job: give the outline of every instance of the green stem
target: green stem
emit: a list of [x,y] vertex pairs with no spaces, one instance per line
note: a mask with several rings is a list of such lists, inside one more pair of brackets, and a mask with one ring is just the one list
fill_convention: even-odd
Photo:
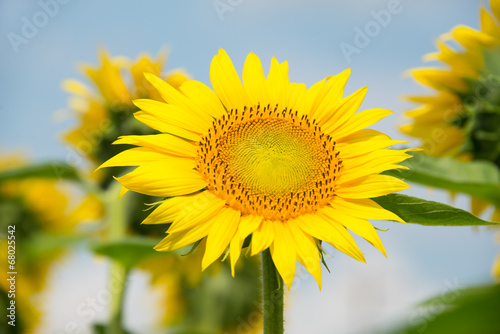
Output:
[[[126,288],[126,280],[129,270],[116,261],[111,264],[111,279],[110,283],[111,299],[111,318],[106,333],[109,334],[123,334],[122,320],[124,296]],[[106,219],[108,226],[108,237],[109,241],[119,240],[126,236],[126,218],[127,202],[126,198],[118,199],[121,186],[118,182],[114,182],[107,191],[105,195],[106,213]]]
[[283,315],[284,311],[283,296],[283,282],[281,277],[277,272],[269,250],[269,248],[262,253],[263,294],[262,292],[263,305],[264,334],[284,334],[284,324]]
[[111,268],[112,277],[111,278],[112,282],[111,287],[112,296],[111,303],[111,317],[109,322],[109,326],[106,333],[109,334],[124,334],[122,323],[123,309],[124,303],[124,297],[126,289],[126,279],[128,275],[129,270],[123,267],[121,264],[114,262]]

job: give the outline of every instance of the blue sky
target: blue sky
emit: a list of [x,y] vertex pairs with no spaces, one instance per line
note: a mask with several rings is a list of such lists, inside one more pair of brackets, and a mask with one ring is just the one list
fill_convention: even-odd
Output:
[[[392,109],[396,113],[373,127],[400,139],[405,137],[397,131],[397,125],[403,123],[402,113],[409,105],[401,99],[402,95],[420,93],[426,90],[402,75],[405,70],[420,66],[423,55],[434,50],[433,40],[459,23],[478,28],[479,0],[406,0],[300,1],[296,0],[144,1],[98,1],[69,0],[55,7],[52,0],[28,1],[3,0],[0,4],[0,144],[0,150],[24,150],[35,160],[68,159],[68,150],[59,140],[60,133],[74,124],[74,120],[54,121],[54,113],[65,108],[67,96],[60,88],[61,81],[67,78],[83,78],[77,71],[77,63],[97,63],[97,48],[104,46],[114,55],[125,55],[132,58],[145,51],[155,55],[163,45],[170,50],[168,68],[183,67],[196,79],[209,84],[208,70],[211,59],[222,46],[229,53],[239,73],[248,52],[255,52],[267,67],[272,56],[289,61],[291,80],[308,84],[351,67],[353,72],[346,91],[350,93],[365,85],[370,87],[361,109],[376,107]],[[485,229],[458,228],[454,229],[396,225],[382,221],[377,226],[391,229],[381,235],[388,253],[388,260],[379,254],[369,245],[359,241],[369,264],[362,264],[337,253],[329,262],[333,274],[324,273],[324,289],[319,293],[313,279],[303,279],[301,286],[290,293],[288,315],[289,333],[330,333],[329,328],[336,328],[339,333],[372,333],[372,329],[400,317],[406,319],[409,306],[432,293],[440,293],[450,285],[460,286],[490,281],[489,268],[498,249],[494,242],[493,232]],[[71,295],[54,292],[52,309],[59,310],[59,316],[52,316],[48,326],[57,330],[71,315],[71,310],[65,310],[63,300]],[[80,254],[73,256],[80,265],[81,277],[98,277],[104,269]],[[405,193],[448,203],[448,196],[439,190],[431,191],[417,186]],[[372,34],[362,47],[358,48],[355,39],[358,29]],[[355,46],[360,53],[353,53],[349,63],[339,46],[347,44]],[[106,282],[97,278],[83,283],[87,292]],[[392,8],[394,13],[376,28],[376,18]],[[26,35],[26,22],[40,24],[38,30]],[[467,198],[459,196],[455,205],[468,209]],[[16,48],[12,45],[13,35],[25,38]],[[40,14],[49,3],[52,16]],[[130,317],[130,327],[140,320]]]

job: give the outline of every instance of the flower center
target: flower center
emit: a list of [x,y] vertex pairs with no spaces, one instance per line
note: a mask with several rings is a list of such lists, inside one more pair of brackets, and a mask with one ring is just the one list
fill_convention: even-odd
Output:
[[342,165],[338,151],[335,151],[335,143],[330,136],[323,133],[318,125],[303,115],[284,109],[264,107],[256,106],[240,112],[232,110],[214,123],[200,143],[198,155],[198,169],[208,183],[210,191],[226,201],[233,208],[245,214],[256,214],[270,220],[287,220],[303,214],[314,212],[330,201],[335,194],[335,181],[338,177]]

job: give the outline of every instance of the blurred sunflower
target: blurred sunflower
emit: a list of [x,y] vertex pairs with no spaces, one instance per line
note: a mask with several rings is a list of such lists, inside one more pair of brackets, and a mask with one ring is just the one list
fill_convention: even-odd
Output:
[[[110,57],[105,50],[101,50],[99,56],[101,64],[97,66],[85,65],[81,66],[81,70],[91,84],[91,88],[77,79],[68,79],[63,82],[63,89],[74,95],[68,101],[68,106],[74,113],[79,123],[77,127],[64,134],[64,140],[73,147],[76,151],[89,159],[94,163],[99,164],[119,152],[109,144],[120,134],[144,134],[151,133],[150,129],[129,117],[137,108],[131,103],[132,99],[141,98],[159,99],[160,97],[151,84],[144,79],[143,72],[149,72],[162,77],[174,87],[178,86],[189,77],[182,69],[176,69],[166,74],[162,74],[167,56],[165,51],[161,51],[155,59],[146,54],[141,55],[134,61],[122,56]],[[107,179],[101,174],[101,178]]]
[[[134,61],[124,56],[111,57],[105,50],[101,50],[99,54],[100,64],[96,66],[85,64],[80,66],[81,71],[89,82],[90,86],[78,80],[72,79],[65,80],[62,85],[64,90],[72,94],[68,101],[68,105],[78,122],[77,127],[64,134],[64,141],[71,145],[77,152],[90,160],[92,164],[100,164],[124,149],[111,145],[119,134],[145,134],[152,133],[151,129],[130,116],[139,109],[132,104],[132,99],[139,98],[161,99],[160,95],[144,77],[143,72],[150,72],[165,78],[173,87],[177,87],[188,78],[188,74],[179,68],[163,74],[167,56],[165,50],[160,51],[156,59],[147,54],[141,54]],[[130,201],[127,209],[128,223],[134,233],[143,234],[150,234],[155,232],[154,228],[139,229],[139,224],[146,215],[142,209],[143,203],[155,201],[149,197],[137,195]],[[105,189],[113,179],[111,173],[92,173],[90,170],[87,174],[97,179],[101,187]]]
[[[17,308],[16,327],[9,326],[3,318],[0,324],[3,333],[40,333],[39,328],[42,324],[44,305],[40,295],[46,285],[51,268],[55,265],[64,253],[65,247],[71,245],[65,241],[64,236],[70,236],[78,223],[99,218],[102,209],[98,201],[92,197],[85,198],[76,206],[71,204],[69,191],[62,189],[59,181],[51,179],[28,178],[30,179],[4,181],[0,185],[0,211],[2,231],[7,231],[7,226],[15,226],[16,256],[16,295],[15,300]],[[16,156],[5,156],[0,158],[0,172],[22,167],[25,163],[22,159]],[[6,269],[0,273],[0,290],[2,304],[8,302],[7,295],[9,288]],[[3,238],[0,242],[0,248],[3,252],[7,252],[7,238]],[[8,268],[7,256],[2,256],[1,267]]]
[[292,284],[297,259],[307,268],[321,287],[320,241],[325,241],[341,251],[363,262],[364,257],[347,229],[361,236],[385,254],[384,248],[375,229],[366,219],[374,219],[402,221],[399,217],[377,205],[371,198],[406,189],[408,185],[398,179],[379,174],[384,171],[402,167],[397,164],[410,156],[404,151],[386,149],[398,142],[377,131],[364,128],[393,113],[385,109],[371,109],[356,113],[366,93],[366,87],[346,97],[342,97],[350,72],[346,71],[318,82],[309,89],[303,84],[288,82],[288,62],[279,63],[273,57],[269,74],[265,78],[260,60],[252,53],[247,57],[243,71],[243,86],[228,55],[221,49],[213,59],[210,69],[210,76],[214,91],[199,81],[188,80],[177,89],[151,73],[145,76],[167,103],[146,99],[135,100],[134,104],[142,110],[134,114],[138,120],[163,134],[121,137],[114,143],[139,146],[116,155],[100,167],[139,166],[135,170],[117,179],[124,187],[122,193],[130,190],[152,196],[167,197],[145,220],[146,224],[171,223],[167,236],[155,249],[162,251],[176,250],[206,238],[206,248],[202,262],[203,270],[229,250],[233,272],[246,238],[251,235],[251,255],[269,248],[278,271],[288,286]]
[[[463,161],[476,160],[488,160],[500,167],[500,1],[490,1],[492,13],[482,7],[480,11],[481,31],[466,26],[460,25],[438,38],[437,43],[438,51],[424,56],[425,61],[436,60],[444,63],[445,68],[421,68],[410,71],[416,81],[435,90],[436,95],[412,96],[407,98],[420,105],[405,114],[412,119],[412,123],[402,126],[401,131],[411,136],[422,139],[422,148],[426,154],[437,156],[451,156]],[[480,215],[489,204],[473,197],[471,204],[473,214]],[[446,42],[452,40],[463,47],[456,51]],[[500,222],[500,212],[497,208],[492,219]]]

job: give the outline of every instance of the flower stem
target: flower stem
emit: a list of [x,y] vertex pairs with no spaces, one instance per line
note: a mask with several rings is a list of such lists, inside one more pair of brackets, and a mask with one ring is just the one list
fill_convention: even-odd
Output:
[[114,262],[111,267],[112,278],[111,289],[112,295],[111,312],[111,316],[108,328],[106,334],[124,334],[122,323],[125,289],[126,291],[126,279],[128,275],[128,270],[118,263]]
[[[126,288],[126,280],[129,270],[119,263],[114,260],[111,264],[110,291],[111,291],[111,316],[108,327],[106,331],[107,334],[124,334],[122,320],[124,296]],[[105,195],[106,213],[106,219],[108,226],[108,241],[114,241],[119,240],[126,236],[126,216],[127,202],[126,198],[118,199],[121,186],[118,182],[114,182],[107,191]]]
[[284,325],[283,314],[284,310],[283,299],[283,282],[281,277],[277,272],[269,250],[269,248],[262,253],[263,294],[262,292],[263,305],[264,334],[284,334]]

